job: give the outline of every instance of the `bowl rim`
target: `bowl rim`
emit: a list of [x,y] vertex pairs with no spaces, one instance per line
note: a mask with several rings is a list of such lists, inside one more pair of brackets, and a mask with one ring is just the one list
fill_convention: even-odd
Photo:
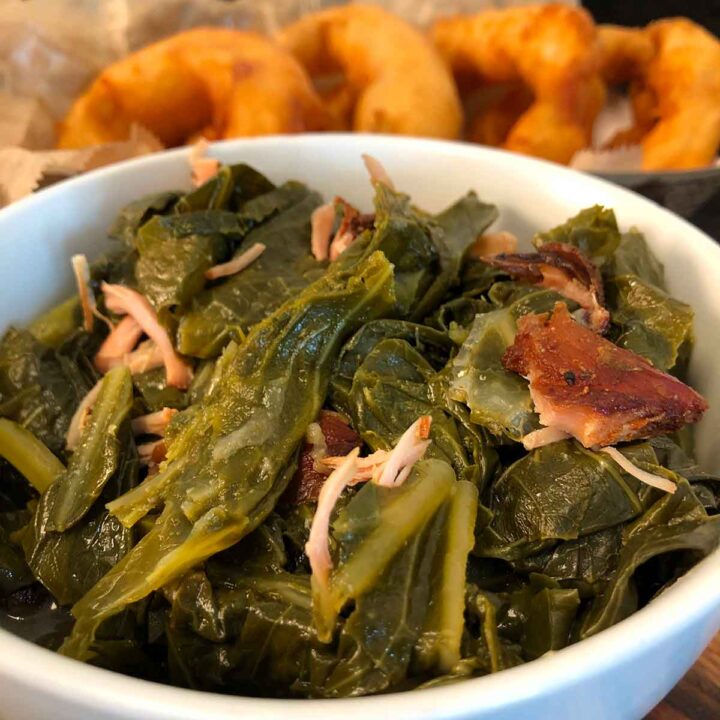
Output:
[[604,179],[621,182],[635,181],[636,184],[653,181],[663,181],[668,183],[683,182],[695,182],[709,179],[720,180],[720,164],[700,168],[650,171],[613,170],[593,170],[583,171]]
[[[102,710],[110,716],[117,715],[148,718],[163,718],[172,713],[175,718],[224,718],[244,710],[265,717],[284,717],[291,712],[298,718],[329,718],[342,711],[349,719],[373,715],[407,717],[452,717],[466,714],[470,708],[498,709],[512,706],[536,696],[547,695],[570,686],[583,676],[599,674],[617,664],[618,660],[629,663],[650,645],[659,644],[671,628],[678,633],[720,607],[720,583],[713,582],[720,574],[720,552],[719,548],[643,609],[603,632],[532,662],[491,675],[423,690],[335,700],[271,699],[226,695],[167,686],[76,662],[38,646],[0,628],[0,676],[28,689],[43,687],[48,677],[53,679],[52,697],[58,702]],[[250,142],[270,149],[303,143],[327,152],[328,146],[341,145],[380,155],[390,144],[425,150],[438,157],[475,156],[480,164],[501,163],[516,164],[520,170],[535,171],[551,179],[572,177],[603,195],[632,196],[633,200],[682,232],[686,242],[699,243],[720,262],[720,247],[707,235],[682,218],[634,192],[599,177],[540,160],[499,150],[450,141],[352,133],[328,133],[230,140],[211,144],[211,149],[238,159]],[[121,162],[65,181],[20,200],[0,210],[0,223],[11,222],[71,188],[91,187],[99,178],[122,177],[129,171],[141,172],[153,165],[187,156],[190,148],[179,148]],[[683,614],[673,613],[676,607],[683,607]]]

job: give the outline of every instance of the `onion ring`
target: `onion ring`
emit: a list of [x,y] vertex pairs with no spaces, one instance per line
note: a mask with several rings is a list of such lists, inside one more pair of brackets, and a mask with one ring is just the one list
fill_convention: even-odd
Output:
[[153,132],[165,146],[179,145],[200,134],[211,139],[319,130],[328,128],[329,116],[301,65],[288,53],[271,40],[256,33],[216,28],[199,28],[178,34],[140,50],[106,68],[75,103],[61,125],[58,147],[74,148],[127,139],[132,124],[138,124]]
[[508,149],[568,164],[576,152],[590,143],[593,122],[605,101],[605,85],[599,73],[595,25],[590,15],[580,8],[556,4],[543,4],[523,7],[515,7],[441,19],[433,25],[432,34],[435,44],[456,74],[473,73],[489,84],[505,84],[521,81],[532,90],[534,97],[532,104],[513,124],[503,144]]
[[431,43],[417,30],[396,16],[378,7],[359,4],[345,6],[333,7],[307,15],[284,29],[279,35],[279,40],[319,82],[332,76],[344,78],[340,84],[326,90],[327,107],[334,109],[336,125],[341,128],[349,126],[356,131],[378,132],[455,139],[461,128],[462,116],[458,95],[451,75]]

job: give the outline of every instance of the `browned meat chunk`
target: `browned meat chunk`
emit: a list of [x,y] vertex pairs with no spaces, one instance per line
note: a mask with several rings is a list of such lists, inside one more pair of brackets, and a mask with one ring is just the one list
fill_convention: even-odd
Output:
[[594,447],[647,438],[673,431],[686,424],[698,421],[709,405],[699,394],[676,378],[658,370],[637,354],[617,346],[573,320],[564,304],[557,303],[552,315],[526,315],[519,320],[516,338],[503,357],[504,367],[525,376],[530,381],[530,392],[542,424],[569,433],[587,447]]
[[[321,488],[331,471],[330,467],[318,469],[319,460],[315,445],[307,439],[302,446],[297,470],[282,499],[289,504],[298,504],[317,501]],[[329,456],[343,456],[348,454],[352,449],[361,445],[360,436],[348,425],[346,420],[338,413],[322,410],[317,422],[324,437],[326,448],[325,454]],[[325,468],[325,472],[320,471]]]
[[574,246],[562,243],[546,243],[536,253],[502,254],[481,258],[485,262],[506,272],[514,278],[522,281],[552,289],[565,297],[578,303],[585,310],[589,326],[597,332],[603,332],[609,323],[609,312],[603,307],[604,295],[601,277],[595,265]]

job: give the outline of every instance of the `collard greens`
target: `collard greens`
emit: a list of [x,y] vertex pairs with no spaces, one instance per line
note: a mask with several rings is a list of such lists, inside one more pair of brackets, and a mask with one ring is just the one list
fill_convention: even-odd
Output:
[[[102,321],[86,332],[76,296],[43,315],[27,330],[10,328],[0,343],[0,600],[8,614],[3,624],[31,636],[17,619],[31,615],[43,627],[31,637],[71,657],[151,680],[209,691],[261,696],[335,698],[435,686],[520,665],[594,634],[635,612],[717,546],[720,535],[720,481],[696,466],[689,430],[619,448],[634,464],[677,483],[673,496],[645,486],[605,455],[564,439],[526,453],[519,440],[540,427],[526,379],[505,369],[501,360],[523,315],[550,311],[557,301],[578,306],[552,291],[518,282],[468,252],[498,213],[471,192],[436,216],[414,207],[408,196],[376,183],[374,217],[335,262],[317,262],[310,251],[311,216],[323,198],[300,182],[277,185],[243,164],[221,168],[217,176],[190,193],[168,192],[137,200],[122,211],[110,231],[116,248],[92,266],[92,283],[104,312],[100,281],[129,285],[147,297],[179,354],[194,368],[194,379],[187,390],[166,386],[163,367],[130,373],[122,364],[105,375],[74,450],[65,447],[68,429],[81,401],[100,378],[92,360],[108,331]],[[693,347],[692,309],[668,295],[662,268],[638,229],[621,234],[612,210],[596,206],[537,236],[534,243],[563,242],[575,245],[599,266],[611,315],[610,339],[682,377]],[[344,490],[330,518],[329,543],[332,567],[327,584],[312,576],[305,551],[316,506],[284,492],[290,481],[301,484],[309,445],[306,434],[322,409],[362,444],[362,454],[391,450],[419,416],[431,416],[430,445],[403,485],[385,488],[371,482]],[[257,243],[265,252],[241,273],[209,282],[204,273]],[[137,435],[136,417],[175,408],[156,460],[155,437]]]

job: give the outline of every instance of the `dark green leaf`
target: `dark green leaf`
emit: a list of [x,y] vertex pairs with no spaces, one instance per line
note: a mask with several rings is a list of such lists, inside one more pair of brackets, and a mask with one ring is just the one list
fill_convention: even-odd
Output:
[[335,626],[338,614],[350,600],[356,600],[374,587],[392,559],[438,510],[452,493],[455,481],[455,477],[451,467],[440,460],[423,460],[416,464],[406,482],[398,488],[389,488],[366,484],[341,511],[333,524],[334,538],[337,545],[337,561],[327,586],[317,582],[313,575],[313,609],[318,635],[322,641],[329,641]]
[[616,568],[618,555],[621,545],[621,526],[615,526],[573,540],[560,542],[551,549],[514,561],[513,565],[521,571],[540,573],[580,588],[585,592],[594,592],[594,588],[607,581]]
[[173,216],[156,216],[142,226],[136,234],[135,245],[138,252],[135,275],[139,291],[146,296],[158,311],[188,304],[205,285],[204,272],[227,255],[228,242],[242,237],[242,228],[235,214],[226,211],[216,210],[189,213]]
[[29,513],[13,512],[0,513],[0,599],[4,600],[8,595],[33,583],[35,579],[26,562],[21,548],[11,541],[10,535],[29,519]]
[[621,238],[613,210],[597,205],[585,209],[562,224],[546,232],[537,234],[533,240],[533,244],[537,247],[550,242],[558,242],[574,245],[598,266],[608,261],[619,246]]
[[404,679],[427,611],[432,581],[433,563],[440,538],[440,529],[444,523],[430,521],[425,532],[421,531],[411,538],[390,562],[372,587],[358,598],[355,609],[343,626],[338,641],[337,659],[316,664],[312,680],[311,693],[325,697],[343,697],[376,693],[389,689]]
[[109,238],[122,242],[129,248],[135,248],[135,236],[139,228],[153,216],[166,213],[170,210],[179,197],[179,192],[163,192],[146,196],[127,205],[120,211],[108,232]]
[[[664,556],[675,559],[663,574],[659,589],[680,575],[699,559],[707,555],[715,549],[720,541],[720,518],[708,518],[704,510],[692,492],[687,482],[675,475],[678,485],[675,494],[666,494],[623,531],[623,547],[619,555],[617,569],[604,591],[593,604],[590,611],[584,619],[579,633],[581,639],[594,634],[618,622],[636,610],[639,603],[638,590],[632,578],[644,564]],[[670,472],[656,468],[655,471],[671,476]]]
[[636,491],[637,481],[625,474],[605,456],[586,449],[574,441],[562,441],[536,449],[509,467],[492,487],[491,509],[494,515],[491,525],[479,536],[475,551],[479,555],[509,559],[515,559],[534,554],[545,545],[561,540],[572,540],[625,522],[640,514],[643,508]]
[[215,209],[228,209],[232,211],[238,211],[245,202],[270,191],[274,188],[273,184],[263,175],[249,166],[241,163],[236,165],[222,166],[216,176],[212,178],[198,188],[181,198],[174,207],[175,213],[184,213],[202,210]]
[[683,365],[689,356],[693,341],[693,311],[688,305],[671,297],[657,287],[645,283],[632,274],[614,278],[606,284],[608,306],[611,310],[616,344],[640,354],[661,370],[669,371]]
[[333,365],[344,340],[363,323],[387,312],[393,301],[392,268],[381,253],[375,253],[351,273],[335,268],[256,327],[243,347],[230,346],[216,366],[216,376],[223,379],[210,389],[202,402],[189,410],[187,420],[181,421],[168,449],[167,459],[159,473],[108,506],[112,513],[127,525],[134,524],[163,501],[165,507],[150,531],[117,566],[104,576],[73,609],[78,622],[62,649],[67,655],[86,658],[97,626],[127,605],[179,577],[206,558],[234,544],[260,524],[275,505],[293,473],[295,457],[308,425],[314,420],[323,403]]
[[33,321],[27,330],[43,345],[56,349],[60,347],[64,341],[71,337],[82,323],[82,313],[78,296],[73,296],[44,313]]
[[251,694],[288,696],[293,684],[309,680],[312,653],[319,650],[312,623],[308,577],[285,574],[247,574],[231,586],[214,588],[202,573],[192,573],[183,580],[174,597],[168,636],[171,672],[176,683],[200,689]]
[[361,437],[374,450],[391,450],[403,434],[420,416],[429,415],[433,418],[430,433],[431,444],[425,456],[446,461],[452,466],[457,476],[482,486],[495,468],[494,453],[482,435],[474,431],[466,416],[456,417],[448,408],[445,401],[445,387],[425,358],[405,340],[392,338],[380,341],[368,354],[354,375],[349,397],[348,410]]
[[[439,306],[434,314],[425,320],[428,325],[448,334],[457,344],[462,344],[467,337],[470,327],[477,314],[489,312],[493,307],[487,300],[469,297],[458,297]],[[462,336],[461,342],[456,341]],[[459,332],[462,328],[463,332]]]
[[474,242],[497,218],[498,212],[495,206],[480,202],[475,193],[471,191],[451,206],[433,218],[437,226],[434,233],[434,238],[440,254],[440,271],[420,302],[413,309],[410,319],[421,320],[431,313],[440,303],[450,288],[458,283],[463,262],[468,249]]
[[349,395],[355,373],[367,356],[380,341],[393,338],[405,341],[418,351],[434,370],[439,370],[445,365],[454,345],[444,334],[425,326],[398,320],[378,320],[366,324],[346,343],[341,352],[331,382],[331,395],[333,403],[338,409],[349,411]]
[[628,232],[622,234],[620,243],[612,257],[602,270],[607,278],[619,277],[625,275],[635,275],[646,283],[665,291],[664,267],[651,251],[642,233],[636,229],[632,229]]
[[67,470],[59,476],[43,494],[36,515],[36,520],[42,528],[41,535],[47,532],[62,532],[73,526],[86,514],[118,467],[121,450],[118,437],[124,421],[128,418],[132,402],[132,383],[128,368],[121,366],[110,371],[103,379],[98,396],[77,448],[72,454]]
[[80,401],[93,385],[95,375],[87,356],[94,350],[90,337],[82,332],[68,339],[55,351],[42,345],[27,331],[10,329],[0,343],[0,415],[15,421],[27,429],[52,451],[58,455],[65,447],[65,436],[72,416]]
[[60,604],[65,605],[77,601],[117,563],[133,546],[133,531],[122,526],[120,522],[105,510],[105,503],[136,486],[138,475],[138,460],[134,442],[130,432],[129,424],[125,423],[121,437],[121,448],[119,457],[116,461],[114,473],[103,489],[102,493],[82,519],[65,532],[51,532],[45,528],[46,504],[41,501],[32,523],[23,530],[22,541],[26,556],[35,576],[47,587]]
[[526,626],[523,648],[529,658],[536,658],[550,651],[560,650],[569,644],[571,629],[580,605],[580,598],[576,589],[555,589],[545,588],[536,594],[532,599]]
[[173,387],[168,386],[166,382],[166,373],[164,368],[157,368],[134,376],[133,381],[135,388],[142,398],[148,412],[158,411],[165,407],[180,409],[186,408],[188,404],[187,393]]
[[[382,183],[377,183],[375,187],[375,230],[364,233],[342,254],[337,263],[340,267],[351,267],[374,251],[381,250],[394,267],[397,302],[393,314],[402,319],[409,318],[422,301],[440,271],[440,256],[433,237],[433,224],[431,218],[413,208],[407,195],[395,192]],[[424,314],[428,314],[434,308],[428,308]]]
[[[201,293],[194,298],[191,308],[181,319],[178,331],[178,349],[185,354],[205,358],[217,356],[231,339],[241,341],[249,329],[289,299],[294,297],[319,276],[322,267],[310,256],[310,215],[320,203],[319,195],[293,183],[278,190],[274,197],[276,205],[286,208],[249,233],[243,243],[243,249],[259,242],[267,248],[254,263],[240,273]],[[262,195],[255,202],[264,202]]]
[[514,645],[501,635],[499,628],[498,612],[502,602],[493,594],[483,591],[474,585],[469,585],[466,600],[466,625],[468,633],[463,655],[474,660],[469,674],[487,674],[515,666],[523,662],[518,646]]

